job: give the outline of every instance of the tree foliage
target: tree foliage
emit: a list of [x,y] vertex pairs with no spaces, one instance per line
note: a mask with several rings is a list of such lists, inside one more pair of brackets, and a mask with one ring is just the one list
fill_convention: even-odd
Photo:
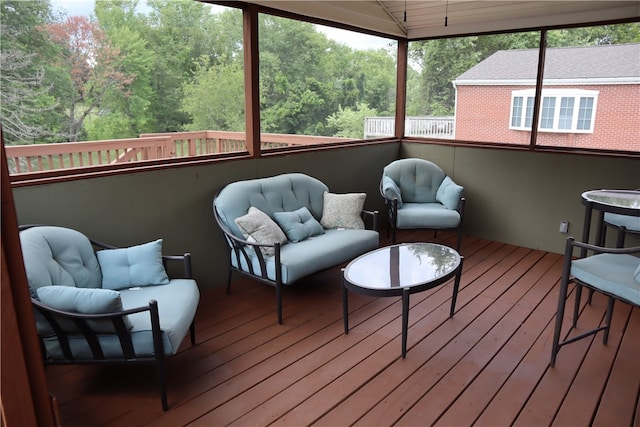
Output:
[[[190,116],[191,122],[186,125],[186,130],[196,131],[203,130],[215,130],[244,131],[245,127],[244,102],[244,75],[242,67],[236,63],[218,65],[208,68],[205,61],[196,72],[193,81],[185,85],[182,106],[182,110]],[[204,94],[210,94],[210,96],[201,96]]]
[[68,109],[68,129],[67,134],[70,141],[77,141],[82,131],[84,121],[91,112],[101,107],[105,96],[112,90],[120,91],[127,97],[129,85],[135,80],[135,74],[127,73],[123,68],[123,63],[120,50],[111,43],[96,22],[82,16],[72,16],[59,23],[49,24],[47,29],[53,41],[58,43],[63,47],[63,52],[59,59],[58,65],[68,71],[71,86],[63,101]]
[[136,11],[140,2],[136,0],[120,0],[118,1],[101,1],[96,3],[95,11],[100,27],[104,31],[113,47],[119,52],[120,60],[119,67],[124,75],[136,76],[124,92],[116,87],[109,88],[104,95],[101,108],[108,113],[89,116],[86,124],[88,140],[130,137],[149,132],[154,132],[151,98],[153,92],[151,87],[152,73],[156,58],[144,35],[146,26],[143,15]]
[[374,109],[369,108],[366,103],[357,103],[355,110],[350,107],[345,108],[339,107],[339,111],[329,116],[327,120],[328,126],[332,129],[334,136],[357,139],[364,139],[364,126],[365,118],[378,116],[378,112]]
[[50,68],[47,61],[55,55],[54,48],[48,41],[40,28],[50,20],[50,10],[48,2],[28,2],[16,0],[3,0],[0,5],[0,119],[2,123],[4,140],[9,144],[26,144],[49,138],[56,133],[56,128],[50,124],[56,122],[56,100],[50,90],[50,81],[45,71]]

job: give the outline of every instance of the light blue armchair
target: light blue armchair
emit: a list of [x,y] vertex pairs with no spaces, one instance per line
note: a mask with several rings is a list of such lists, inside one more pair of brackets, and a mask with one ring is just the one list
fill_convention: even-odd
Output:
[[392,234],[392,242],[396,243],[396,229],[428,229],[439,230],[457,230],[457,239],[456,250],[460,247],[465,198],[463,196],[463,187],[455,183],[442,169],[432,162],[423,159],[409,158],[394,161],[384,168],[380,184],[380,192],[383,197],[388,208],[389,216],[389,228]]
[[[191,259],[189,253],[179,256],[162,256],[161,239],[152,242],[127,248],[117,248],[91,240],[81,233],[68,228],[48,226],[22,226],[20,234],[21,244],[37,329],[41,342],[45,364],[93,364],[100,363],[119,364],[154,363],[156,367],[163,411],[168,409],[165,383],[164,356],[175,355],[189,330],[192,344],[195,344],[194,318],[199,300],[199,290],[191,275]],[[165,269],[166,262],[182,263],[183,274],[181,278],[169,278]]]

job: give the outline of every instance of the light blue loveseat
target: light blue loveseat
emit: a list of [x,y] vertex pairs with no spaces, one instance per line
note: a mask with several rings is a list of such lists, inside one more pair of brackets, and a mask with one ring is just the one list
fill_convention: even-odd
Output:
[[[164,358],[177,352],[188,331],[191,336],[191,344],[195,344],[194,318],[199,300],[199,289],[191,274],[191,259],[189,253],[179,256],[162,256],[162,240],[126,248],[116,248],[90,239],[78,231],[62,227],[46,226],[22,226],[20,233],[21,248],[38,332],[42,346],[45,364],[83,364],[106,363],[114,364],[155,363],[160,388],[163,411],[168,409],[164,370]],[[169,261],[182,264],[183,278],[169,278],[164,268]]]
[[[379,237],[377,229],[378,212],[362,210],[366,195],[362,193],[344,194],[332,194],[324,183],[313,177],[298,172],[269,177],[233,182],[224,187],[215,197],[213,203],[214,215],[228,245],[230,259],[227,292],[229,292],[233,271],[238,272],[275,287],[276,293],[278,322],[282,324],[282,288],[316,272],[347,262],[360,255],[378,247]],[[282,233],[280,237],[260,238],[259,234],[264,230],[264,223],[253,224],[257,233],[249,233],[247,226],[241,222],[254,213],[265,220],[273,230],[273,222]]]

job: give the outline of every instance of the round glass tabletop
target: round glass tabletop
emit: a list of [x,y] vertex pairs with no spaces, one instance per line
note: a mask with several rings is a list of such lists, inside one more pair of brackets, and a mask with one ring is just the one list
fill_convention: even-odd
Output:
[[362,288],[376,290],[387,290],[417,286],[437,281],[453,273],[460,266],[461,258],[457,251],[444,245],[429,243],[406,243],[381,248],[360,256],[348,264],[344,272],[345,279],[352,284]]
[[582,197],[584,200],[599,204],[622,208],[635,209],[640,210],[640,191],[630,190],[593,190],[582,193]]

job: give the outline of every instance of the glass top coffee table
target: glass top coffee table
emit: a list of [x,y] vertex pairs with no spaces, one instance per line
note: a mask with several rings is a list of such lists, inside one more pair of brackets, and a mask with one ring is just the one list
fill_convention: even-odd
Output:
[[344,270],[343,293],[343,313],[345,334],[348,334],[348,299],[347,290],[366,295],[380,297],[402,296],[402,358],[406,356],[409,302],[409,295],[436,287],[445,283],[455,276],[453,294],[450,312],[450,317],[454,314],[462,267],[463,259],[456,250],[443,245],[431,243],[406,243],[380,248],[362,255],[349,263]]

